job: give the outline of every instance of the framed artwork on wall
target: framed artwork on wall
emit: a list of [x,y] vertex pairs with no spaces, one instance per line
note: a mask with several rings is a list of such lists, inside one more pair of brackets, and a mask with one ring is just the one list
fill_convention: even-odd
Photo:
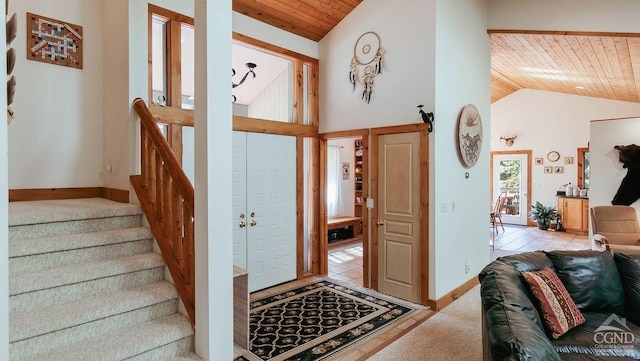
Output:
[[27,59],[37,61],[79,69],[83,69],[83,30],[82,26],[30,13],[27,13],[27,35],[26,39],[27,43]]
[[564,157],[564,164],[573,164],[574,162],[574,161],[573,157]]
[[555,173],[558,174],[562,174],[564,171],[564,167],[562,166],[556,166],[555,169]]
[[544,173],[547,174],[552,174],[553,172],[553,167],[551,166],[545,166],[544,169]]
[[543,158],[541,157],[537,158],[535,158],[535,165],[542,165],[543,163]]

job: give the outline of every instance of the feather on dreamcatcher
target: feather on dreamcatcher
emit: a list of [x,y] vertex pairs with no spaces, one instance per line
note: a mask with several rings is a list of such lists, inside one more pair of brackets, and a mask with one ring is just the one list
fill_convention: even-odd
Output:
[[382,73],[382,58],[384,54],[384,50],[381,46],[381,42],[379,36],[374,32],[366,32],[359,37],[354,47],[354,56],[351,61],[349,75],[349,80],[352,85],[352,91],[355,91],[357,82],[363,86],[362,99],[368,103],[370,103],[374,81],[374,79],[377,75]]

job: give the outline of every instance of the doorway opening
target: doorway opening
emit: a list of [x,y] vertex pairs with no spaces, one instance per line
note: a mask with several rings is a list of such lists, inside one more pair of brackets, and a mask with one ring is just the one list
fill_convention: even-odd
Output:
[[322,163],[324,171],[321,176],[324,181],[324,216],[321,222],[323,226],[322,236],[323,254],[326,258],[327,268],[325,274],[334,279],[350,283],[356,286],[369,287],[368,272],[368,254],[367,209],[365,205],[367,196],[367,186],[368,130],[334,133],[322,135],[324,160]]
[[363,155],[362,136],[350,138],[336,138],[327,140],[327,228],[329,272],[330,277],[359,286],[363,286],[363,239],[362,235],[363,181]]
[[531,191],[531,182],[530,178],[531,170],[531,150],[525,150],[523,151],[501,151],[491,152],[491,191],[490,195],[491,202],[495,202],[500,194],[506,194],[506,199],[503,207],[499,210],[502,222],[506,224],[524,225],[528,225],[528,215],[530,207],[530,200],[529,195]]

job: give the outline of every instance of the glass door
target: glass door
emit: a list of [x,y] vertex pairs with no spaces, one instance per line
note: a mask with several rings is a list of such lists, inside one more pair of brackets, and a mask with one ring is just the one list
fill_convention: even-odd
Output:
[[495,201],[502,192],[506,192],[506,200],[504,208],[501,211],[501,216],[503,223],[522,225],[527,225],[528,215],[528,195],[527,191],[528,187],[528,154],[492,154],[492,201]]

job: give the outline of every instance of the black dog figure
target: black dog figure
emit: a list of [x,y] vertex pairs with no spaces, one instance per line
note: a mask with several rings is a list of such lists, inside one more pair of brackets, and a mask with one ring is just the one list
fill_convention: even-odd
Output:
[[421,115],[423,122],[428,124],[429,126],[428,131],[432,133],[433,129],[434,116],[433,112],[427,113],[425,113],[422,109],[423,105],[419,105],[418,108],[420,108],[419,113]]
[[627,174],[623,179],[617,192],[612,201],[612,205],[630,205],[640,198],[640,146],[633,144],[625,146],[621,145],[617,145],[613,148],[619,152],[619,161],[623,164],[623,168],[627,168]]

